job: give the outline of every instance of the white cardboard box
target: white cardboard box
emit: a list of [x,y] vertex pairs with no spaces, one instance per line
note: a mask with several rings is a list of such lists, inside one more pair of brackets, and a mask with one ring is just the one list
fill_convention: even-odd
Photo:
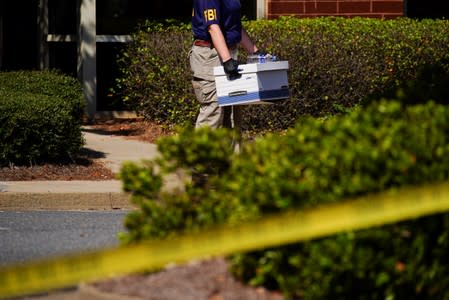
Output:
[[245,64],[239,65],[239,72],[242,76],[238,79],[230,80],[226,75],[222,66],[214,68],[215,80],[219,106],[239,105],[269,103],[279,100],[288,99],[290,95],[289,90],[287,72],[289,68],[288,61],[276,61],[272,62]]

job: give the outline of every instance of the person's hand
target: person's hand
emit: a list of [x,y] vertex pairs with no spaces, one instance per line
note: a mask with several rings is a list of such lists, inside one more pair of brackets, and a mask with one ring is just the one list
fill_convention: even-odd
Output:
[[263,51],[259,49],[252,54],[254,55],[260,55],[265,56],[266,55],[266,51]]
[[241,77],[241,74],[238,73],[238,62],[235,60],[231,58],[230,59],[224,62],[223,63],[224,72],[228,75],[231,80],[236,79]]

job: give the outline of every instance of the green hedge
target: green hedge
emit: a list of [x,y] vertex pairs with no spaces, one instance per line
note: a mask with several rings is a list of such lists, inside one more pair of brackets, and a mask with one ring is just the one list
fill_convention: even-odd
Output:
[[60,159],[66,159],[78,154],[84,142],[81,131],[82,119],[84,112],[84,102],[80,85],[76,79],[55,72],[21,71],[14,72],[0,72],[0,166],[15,164],[33,164]]
[[[237,223],[264,215],[293,208],[305,208],[326,203],[337,202],[347,198],[386,190],[401,186],[424,184],[449,179],[449,108],[432,102],[418,105],[404,105],[397,101],[372,102],[365,108],[358,108],[347,114],[323,119],[305,118],[283,134],[268,134],[244,145],[242,152],[234,154],[230,148],[234,133],[224,130],[197,129],[185,128],[178,135],[162,139],[158,143],[161,159],[140,165],[126,164],[121,172],[125,190],[132,193],[132,199],[141,208],[127,216],[125,223],[127,230],[121,237],[126,242],[165,237],[182,232],[192,231],[219,223]],[[309,299],[449,299],[449,273],[447,255],[449,248],[449,214],[442,214],[373,229],[345,233],[314,241],[232,256],[232,270],[236,276],[252,284],[282,290],[286,298]],[[185,191],[161,192],[163,174],[180,169],[190,175],[193,171],[208,174],[208,179],[200,186],[186,182]],[[157,165],[162,166],[162,173],[156,173]]]
[[171,125],[176,124],[182,124],[196,117],[197,104],[192,97],[191,78],[187,56],[191,42],[191,32],[185,25],[173,24],[159,24],[148,21],[133,36],[133,40],[119,59],[119,63],[122,76],[117,79],[117,91],[123,95],[124,102],[128,104],[145,117],[150,120]]
[[[245,21],[247,30],[261,48],[290,63],[289,78],[292,99],[272,106],[247,106],[244,119],[246,129],[283,129],[293,126],[301,115],[321,116],[341,112],[357,105],[363,100],[391,94],[399,86],[405,87],[419,85],[423,99],[438,97],[437,101],[445,101],[448,97],[448,91],[445,87],[449,82],[449,20],[416,20],[405,18],[382,20],[367,18],[325,18],[303,19],[287,17],[274,20]],[[188,25],[172,25],[168,26],[149,24],[141,28],[134,36],[134,42],[130,44],[120,61],[123,74],[118,80],[118,86],[129,102],[148,119],[168,124],[193,124],[198,108],[191,85],[191,75],[187,57],[191,44],[192,36]],[[429,82],[429,69],[438,69],[441,85],[436,86]],[[241,52],[241,60],[245,61],[245,53]]]

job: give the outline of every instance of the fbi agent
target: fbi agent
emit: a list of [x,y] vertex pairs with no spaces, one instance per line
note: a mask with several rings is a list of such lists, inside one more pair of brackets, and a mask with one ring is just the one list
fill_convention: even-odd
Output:
[[237,46],[242,46],[248,53],[252,54],[258,51],[258,49],[242,26],[241,19],[241,9],[240,0],[193,0],[192,28],[194,39],[193,45],[190,52],[190,63],[193,74],[193,80],[192,82],[196,97],[200,104],[200,111],[196,121],[196,127],[207,125],[213,128],[218,128],[223,127],[240,129],[241,117],[241,113],[238,106],[230,107],[219,107],[218,102],[213,72],[214,67],[222,65],[226,74],[232,78],[238,77]]

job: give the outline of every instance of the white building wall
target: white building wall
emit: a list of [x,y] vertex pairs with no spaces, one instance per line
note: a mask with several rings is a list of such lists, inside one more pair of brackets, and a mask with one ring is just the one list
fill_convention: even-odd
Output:
[[80,11],[79,42],[79,53],[78,70],[79,78],[83,87],[84,97],[86,102],[87,114],[90,118],[95,115],[97,108],[97,70],[96,59],[97,55],[96,50],[96,0],[81,0]]

